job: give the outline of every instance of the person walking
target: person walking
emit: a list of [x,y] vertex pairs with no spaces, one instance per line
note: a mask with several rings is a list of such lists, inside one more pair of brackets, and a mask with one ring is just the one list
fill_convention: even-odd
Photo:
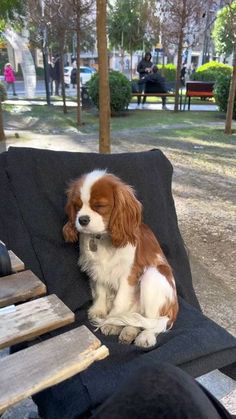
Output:
[[182,66],[180,75],[180,79],[182,87],[186,86],[185,85],[186,79],[186,75],[187,67],[185,63],[183,63]]
[[[140,78],[139,85],[139,93],[141,93],[144,91],[145,87],[145,83],[142,83],[143,78],[152,71],[152,68],[153,64],[151,60],[152,56],[150,52],[148,52],[150,51],[146,52],[144,58],[139,62],[137,67],[137,71],[139,74],[139,80]],[[139,106],[141,102],[141,96],[138,96],[137,101],[137,105]],[[146,97],[143,97],[142,104],[145,104],[146,100]]]
[[61,67],[61,63],[60,56],[57,54],[55,58],[54,65],[54,71],[55,89],[55,95],[59,96],[59,90],[62,80]]
[[53,56],[51,60],[52,61],[50,61],[48,66],[49,70],[49,80],[50,90],[50,94],[53,95],[54,91],[55,74],[55,60]]
[[11,85],[12,87],[13,95],[15,96],[17,95],[15,89],[15,76],[14,71],[11,64],[10,63],[6,63],[4,67],[4,77],[7,87],[7,92],[9,89]]
[[74,67],[71,72],[70,79],[71,83],[73,87],[74,89],[75,87],[75,86],[77,83],[77,69],[78,68]]

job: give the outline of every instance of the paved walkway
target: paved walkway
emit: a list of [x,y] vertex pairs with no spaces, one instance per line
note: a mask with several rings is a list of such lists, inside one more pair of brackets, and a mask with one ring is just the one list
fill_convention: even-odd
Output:
[[[159,103],[147,103],[144,105],[137,106],[137,104],[133,103],[130,104],[129,107],[130,110],[136,109],[140,109],[138,110],[142,111],[142,109],[151,110],[161,110],[162,108],[162,104],[161,102]],[[212,103],[212,104],[207,103],[205,104],[191,104],[190,111],[218,111],[218,106]],[[167,108],[171,111],[175,110],[174,109],[174,104],[167,103]],[[187,105],[186,108],[185,112],[189,112],[187,110]]]
[[[33,99],[26,99],[24,95],[20,95],[16,98],[10,96],[4,103],[8,104],[21,105],[42,105],[42,106],[47,104],[46,100],[42,99],[42,97],[36,97]],[[150,110],[162,110],[162,104],[160,100],[159,103],[147,103],[144,105],[137,106],[137,104],[133,102],[129,104],[128,110],[134,110],[139,109],[141,112],[143,109]],[[191,104],[190,111],[218,111],[218,106],[213,103],[205,102],[207,103],[195,104]],[[68,107],[77,107],[76,101],[71,99],[71,97],[65,101]],[[63,106],[62,100],[58,100],[53,98],[51,102],[52,106]],[[174,103],[167,103],[167,107],[170,111],[174,111]],[[186,106],[186,112],[188,112]],[[71,92],[67,92],[67,94],[69,93]]]

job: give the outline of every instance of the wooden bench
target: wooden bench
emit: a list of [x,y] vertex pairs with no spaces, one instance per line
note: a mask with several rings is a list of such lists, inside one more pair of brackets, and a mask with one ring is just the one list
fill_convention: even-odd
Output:
[[[85,326],[81,326],[52,338],[46,340],[19,351],[13,354],[0,357],[0,369],[1,373],[0,388],[0,415],[11,406],[36,393],[69,378],[85,369],[95,361],[105,358],[108,354],[107,346],[101,346],[101,342]],[[55,295],[45,296],[47,287],[29,270],[25,270],[24,264],[13,252],[9,251],[10,258],[12,267],[15,273],[0,278],[0,349],[4,348],[17,343],[31,340],[38,336],[74,322],[74,313]]]
[[[159,98],[166,97],[175,97],[176,95],[176,93],[175,92],[159,93],[144,93],[134,92],[130,95],[132,95],[132,97],[161,97]],[[182,90],[179,95],[179,108],[181,111],[182,107]]]
[[209,98],[214,97],[214,91],[213,93],[214,86],[214,82],[194,81],[189,81],[187,82],[186,83],[186,92],[185,96],[184,107],[183,109],[185,110],[185,108],[187,100],[188,100],[188,110],[190,110],[191,98],[194,97]]

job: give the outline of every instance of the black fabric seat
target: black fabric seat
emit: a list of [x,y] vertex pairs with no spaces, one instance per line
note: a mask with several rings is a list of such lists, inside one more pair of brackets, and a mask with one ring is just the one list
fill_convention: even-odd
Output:
[[127,346],[119,344],[116,337],[107,337],[98,332],[94,332],[102,342],[109,347],[110,354],[108,358],[93,365],[82,373],[50,389],[44,391],[33,397],[40,409],[41,415],[46,418],[68,419],[77,417],[94,408],[105,400],[129,375],[133,370],[145,362],[167,361],[179,366],[195,377],[217,368],[227,367],[228,373],[235,378],[236,352],[236,339],[223,329],[202,314],[193,288],[188,260],[178,226],[171,189],[172,166],[163,154],[157,150],[148,152],[111,155],[102,155],[90,153],[75,153],[19,148],[12,148],[0,156],[0,239],[20,257],[24,260],[27,266],[46,283],[49,293],[56,293],[76,314],[76,323],[70,327],[85,323],[93,331],[85,315],[91,301],[88,278],[80,272],[77,265],[79,245],[65,244],[61,232],[66,219],[64,208],[66,200],[65,190],[69,181],[95,168],[106,168],[136,188],[138,197],[144,206],[144,220],[155,232],[174,271],[180,303],[180,313],[172,330],[158,337],[157,345],[150,350],[141,349],[131,345]]

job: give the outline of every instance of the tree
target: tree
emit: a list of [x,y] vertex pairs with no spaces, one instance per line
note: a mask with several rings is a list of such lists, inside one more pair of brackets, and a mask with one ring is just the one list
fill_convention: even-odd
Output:
[[89,48],[93,47],[95,41],[94,30],[95,22],[94,15],[95,17],[94,8],[94,0],[68,0],[68,3],[72,12],[72,19],[70,25],[70,29],[76,33],[77,45],[77,54],[76,52],[77,60],[77,124],[82,125],[81,110],[80,104],[81,98],[80,90],[81,92],[80,73],[80,52],[88,47]]
[[109,89],[108,66],[107,36],[106,33],[106,23],[107,12],[106,14],[107,0],[96,0],[97,10],[97,33],[98,53],[99,75],[99,153],[110,153],[110,94]]
[[[83,50],[85,45],[91,46],[95,41],[95,37],[93,35],[94,22],[95,20],[93,11],[94,5],[94,0],[43,0],[44,10],[44,15],[42,18],[42,0],[27,0],[28,6],[28,14],[31,25],[31,34],[33,34],[33,38],[40,41],[40,47],[42,47],[41,35],[41,28],[47,28],[47,37],[48,45],[53,49],[59,51],[60,56],[62,80],[62,87],[63,109],[65,113],[67,112],[66,103],[64,79],[64,54],[68,40],[72,38],[73,34],[76,34],[77,40],[77,121],[78,125],[81,125],[80,93],[80,50]],[[37,34],[38,27],[39,29]]]
[[4,141],[5,139],[4,127],[3,122],[2,107],[2,102],[0,97],[0,141]]
[[231,134],[232,130],[232,124],[234,105],[235,101],[236,83],[236,0],[232,1],[234,2],[229,1],[227,5],[222,9],[218,12],[212,35],[215,43],[215,47],[218,54],[223,54],[228,55],[233,54],[233,69],[230,86],[228,100],[226,117],[225,130],[225,134]]
[[[22,6],[22,1],[20,0],[1,0],[0,13],[0,24],[2,30],[6,24],[7,23],[11,20],[14,20],[15,14],[16,12],[20,13]],[[0,141],[1,141],[5,140],[5,136],[3,123],[2,106],[1,93],[0,95]]]
[[49,36],[57,42],[57,50],[60,60],[61,86],[63,105],[63,112],[67,113],[64,78],[64,51],[65,47],[66,31],[68,27],[68,20],[71,12],[67,6],[67,2],[63,0],[27,0],[26,13],[30,27],[34,29],[33,33],[37,34],[36,38],[39,43],[39,46],[42,50],[44,61],[45,82],[46,82],[47,103],[50,104],[50,100],[48,88],[48,44]]
[[109,40],[112,47],[120,48],[121,52],[122,72],[124,68],[124,52],[125,50],[129,52],[131,56],[131,73],[132,71],[132,53],[136,50],[142,50],[146,48],[150,48],[158,42],[160,30],[157,8],[157,0],[117,0],[114,4],[109,4],[108,24]]
[[182,56],[184,44],[187,43],[188,45],[193,44],[196,35],[200,30],[200,28],[204,14],[210,0],[162,0],[161,5],[161,31],[165,42],[177,46],[177,59],[176,82],[176,88],[175,105],[174,110],[178,111],[180,81],[181,68],[182,64]]

